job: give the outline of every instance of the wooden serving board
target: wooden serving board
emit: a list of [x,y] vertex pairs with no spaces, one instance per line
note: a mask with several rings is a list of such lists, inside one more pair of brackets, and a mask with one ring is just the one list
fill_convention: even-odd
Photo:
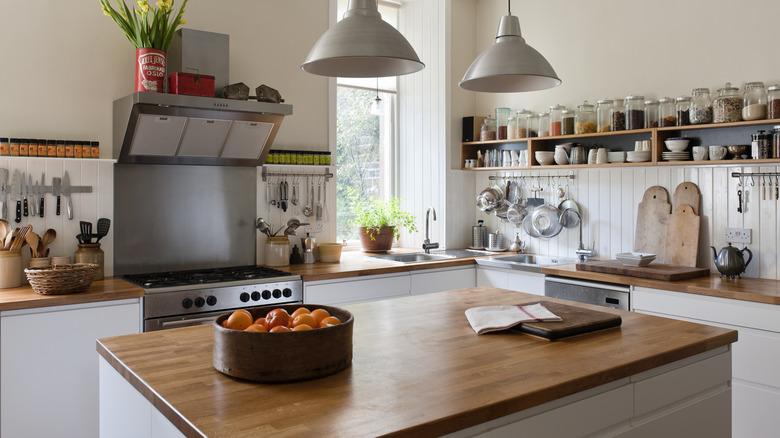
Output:
[[652,263],[643,267],[624,266],[619,260],[610,260],[608,261],[594,261],[576,264],[576,269],[579,270],[644,278],[667,281],[675,281],[699,277],[709,276],[710,272],[708,268],[701,268]]
[[689,182],[683,182],[677,186],[672,196],[672,212],[676,211],[678,207],[684,204],[691,206],[694,214],[698,215],[700,207],[700,192],[698,187],[695,183]]
[[680,204],[669,218],[667,226],[666,239],[666,245],[664,255],[664,263],[672,265],[695,267],[697,262],[698,250],[698,244],[701,219],[690,205],[684,204]]
[[544,322],[530,322],[518,324],[510,329],[512,330],[539,336],[553,341],[558,339],[622,325],[622,318],[618,315],[546,301],[538,302],[562,319],[562,321]]
[[668,194],[665,188],[658,186],[654,186],[647,189],[644,194],[643,199],[639,204],[637,210],[637,217],[634,246],[634,252],[652,253],[655,254],[658,261],[664,261],[664,253],[666,245],[666,233],[667,223],[671,210],[671,206],[668,202]]

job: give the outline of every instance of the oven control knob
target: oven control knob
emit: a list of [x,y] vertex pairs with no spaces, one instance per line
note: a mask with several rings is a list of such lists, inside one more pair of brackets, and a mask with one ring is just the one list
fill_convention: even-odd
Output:
[[196,307],[200,307],[199,308],[204,306],[205,302],[204,298],[200,297],[199,297],[195,299],[194,303]]
[[271,298],[271,291],[267,290],[264,290],[262,293],[262,298],[265,300],[267,300]]
[[256,291],[255,291],[251,293],[251,298],[253,301],[257,301],[260,300],[261,296],[260,292]]
[[240,301],[245,302],[249,301],[250,297],[250,295],[246,292],[244,292],[240,294]]
[[286,298],[290,298],[292,295],[292,290],[289,288],[285,288],[283,291],[283,296]]
[[216,305],[217,301],[217,298],[214,296],[209,296],[206,298],[206,302],[209,306],[213,306]]
[[277,299],[280,298],[282,293],[281,290],[277,289],[274,289],[273,292],[273,297]]
[[192,307],[193,303],[192,299],[188,298],[185,298],[182,302],[182,304],[183,308],[188,309]]

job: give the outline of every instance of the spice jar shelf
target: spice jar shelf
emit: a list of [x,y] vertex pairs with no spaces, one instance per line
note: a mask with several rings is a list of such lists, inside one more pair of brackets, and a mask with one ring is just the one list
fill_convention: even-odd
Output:
[[[750,144],[750,135],[761,129],[770,132],[775,125],[780,125],[780,119],[764,119],[760,120],[723,123],[664,127],[570,135],[467,142],[461,143],[461,170],[488,171],[518,171],[536,169],[562,169],[616,167],[639,167],[655,165],[669,166],[692,165],[716,165],[739,166],[780,163],[780,158],[762,159],[743,159],[667,161],[662,160],[662,153],[667,151],[664,140],[674,137],[687,137],[691,139],[689,148],[696,146]],[[554,151],[556,144],[581,141],[592,146],[605,147],[611,150],[633,151],[635,140],[651,140],[651,160],[646,162],[560,165],[542,165],[536,162],[535,151]],[[487,150],[503,150],[527,151],[529,165],[508,167],[464,167],[466,160],[477,159],[477,152]]]

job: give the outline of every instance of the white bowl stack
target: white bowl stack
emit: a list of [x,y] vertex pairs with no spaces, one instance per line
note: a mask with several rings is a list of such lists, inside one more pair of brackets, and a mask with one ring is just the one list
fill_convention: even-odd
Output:
[[649,265],[656,257],[656,254],[648,253],[632,252],[627,253],[619,253],[614,256],[619,261],[625,266],[632,266],[637,267]]

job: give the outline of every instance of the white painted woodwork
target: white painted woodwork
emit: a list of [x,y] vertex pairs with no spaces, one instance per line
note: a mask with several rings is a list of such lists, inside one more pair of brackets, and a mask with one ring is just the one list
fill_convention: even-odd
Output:
[[476,287],[476,270],[474,266],[468,266],[466,267],[457,267],[438,269],[433,269],[410,272],[411,282],[411,294],[414,295],[460,289]]
[[118,301],[2,312],[0,316],[0,434],[4,437],[35,437],[57,436],[98,437],[98,369],[95,339],[140,332],[141,311],[138,298]]
[[412,288],[409,273],[398,273],[396,274],[375,275],[356,278],[304,282],[303,294],[305,303],[332,305],[340,305],[377,300],[409,295]]
[[492,286],[510,290],[544,296],[544,274],[524,271],[483,266],[477,266],[477,286]]

